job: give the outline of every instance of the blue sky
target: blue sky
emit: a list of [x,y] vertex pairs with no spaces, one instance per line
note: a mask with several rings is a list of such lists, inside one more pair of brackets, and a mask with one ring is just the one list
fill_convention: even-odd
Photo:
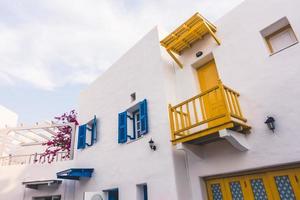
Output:
[[168,31],[172,30],[197,11],[213,22],[238,4],[243,0],[187,0],[183,1],[165,0],[46,0],[0,0],[0,89],[1,93],[0,104],[19,114],[19,122],[26,123],[32,123],[45,120],[51,120],[55,116],[77,107],[79,92],[104,71],[140,38],[156,25]]

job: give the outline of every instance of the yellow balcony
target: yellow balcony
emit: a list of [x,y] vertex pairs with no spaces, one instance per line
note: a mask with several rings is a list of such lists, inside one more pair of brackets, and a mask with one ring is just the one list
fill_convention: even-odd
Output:
[[239,95],[237,92],[224,85],[219,81],[218,85],[174,106],[169,105],[169,114],[171,131],[172,143],[174,144],[186,142],[193,143],[205,143],[219,138],[218,131],[224,129],[228,129],[243,133],[247,133],[250,128],[246,123],[246,119],[243,116],[238,99]]

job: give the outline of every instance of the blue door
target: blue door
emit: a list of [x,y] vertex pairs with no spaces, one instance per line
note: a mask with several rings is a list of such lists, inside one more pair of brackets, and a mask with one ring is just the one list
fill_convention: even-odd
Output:
[[118,200],[119,199],[118,196],[118,189],[116,189],[108,191],[108,200]]

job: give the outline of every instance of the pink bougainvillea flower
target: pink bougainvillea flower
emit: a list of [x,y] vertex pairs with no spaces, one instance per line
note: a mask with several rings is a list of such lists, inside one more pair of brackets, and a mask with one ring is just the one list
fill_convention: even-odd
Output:
[[[61,158],[64,159],[70,158],[71,136],[72,131],[72,127],[67,125],[59,127],[57,131],[55,136],[52,136],[51,140],[48,141],[42,144],[43,145],[47,146],[44,152],[40,157],[40,161],[44,163],[46,160],[48,163],[52,163],[57,157],[59,153],[64,153]],[[60,116],[54,117],[54,118],[57,122],[55,123],[63,124],[70,123],[74,123],[76,127],[78,124],[77,118],[77,114],[75,110],[73,110],[68,113],[65,113]]]

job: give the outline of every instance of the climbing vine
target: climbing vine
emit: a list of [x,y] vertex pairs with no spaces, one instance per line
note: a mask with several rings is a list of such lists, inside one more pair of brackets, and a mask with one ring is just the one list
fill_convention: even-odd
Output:
[[[58,156],[59,153],[63,153],[61,159],[66,159],[70,158],[71,149],[72,127],[68,125],[64,126],[62,126],[58,127],[55,135],[48,141],[42,144],[43,145],[47,147],[40,157],[40,162],[44,162],[47,160],[48,163],[52,163]],[[65,113],[60,116],[55,117],[55,123],[61,124],[65,124],[74,123],[76,127],[78,124],[77,118],[77,114],[75,110],[72,110],[72,111]]]

